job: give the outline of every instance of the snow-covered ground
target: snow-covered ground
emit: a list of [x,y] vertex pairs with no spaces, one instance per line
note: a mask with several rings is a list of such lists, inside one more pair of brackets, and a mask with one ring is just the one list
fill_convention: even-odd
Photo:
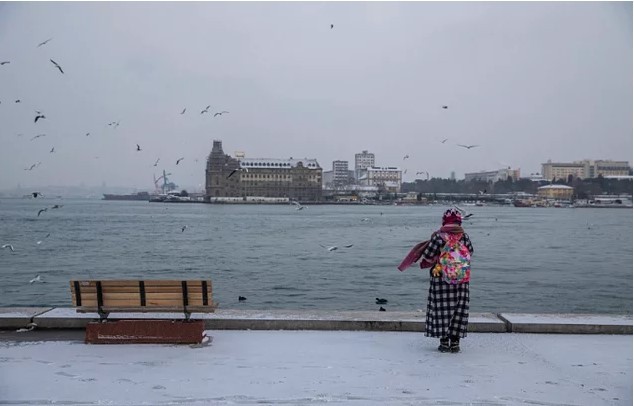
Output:
[[318,404],[375,405],[444,405],[467,404],[490,405],[632,405],[632,335],[614,335],[471,334],[463,341],[461,354],[440,353],[436,351],[437,341],[417,333],[395,332],[305,331],[207,331],[212,339],[208,345],[196,347],[169,345],[87,345],[77,341],[0,341],[0,404],[49,405],[231,405],[235,404],[294,405]]

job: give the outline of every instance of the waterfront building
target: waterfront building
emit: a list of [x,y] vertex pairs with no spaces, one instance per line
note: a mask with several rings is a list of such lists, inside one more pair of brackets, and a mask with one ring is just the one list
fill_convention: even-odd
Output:
[[465,182],[475,181],[479,181],[490,182],[494,183],[501,180],[504,181],[508,179],[509,177],[515,181],[519,180],[520,176],[520,169],[515,169],[506,168],[490,171],[485,171],[469,173],[465,173]]
[[552,184],[554,185],[548,185],[542,186],[537,188],[537,195],[546,198],[561,200],[571,200],[574,190],[574,188],[564,185]]
[[402,171],[396,167],[373,167],[368,167],[363,170],[359,183],[366,186],[377,186],[378,188],[391,193],[400,193],[402,182]]
[[364,150],[360,153],[355,154],[355,179],[359,180],[363,174],[365,169],[369,167],[373,167],[375,164],[375,157],[374,153],[370,153],[366,150]]
[[625,176],[630,174],[631,168],[628,161],[596,160],[591,160],[588,159],[580,161],[574,161],[571,163],[555,163],[550,160],[542,164],[542,174],[545,179],[566,179],[571,175],[575,178],[587,179],[588,178],[596,178],[600,175],[604,177],[609,176]]
[[302,201],[317,201],[321,199],[322,189],[322,170],[316,159],[305,158],[301,159],[257,158],[248,158],[245,153],[237,158],[225,154],[222,148],[222,142],[215,140],[207,161],[206,174],[206,195],[205,200],[209,201],[216,197],[241,197],[246,198],[252,196],[271,198],[285,198]]

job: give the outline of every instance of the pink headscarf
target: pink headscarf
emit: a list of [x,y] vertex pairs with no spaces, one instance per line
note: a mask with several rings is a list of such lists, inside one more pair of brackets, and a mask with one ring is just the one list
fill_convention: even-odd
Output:
[[443,226],[447,224],[456,224],[460,225],[462,222],[462,217],[461,213],[457,210],[452,208],[453,209],[449,209],[443,214],[442,219],[442,224]]

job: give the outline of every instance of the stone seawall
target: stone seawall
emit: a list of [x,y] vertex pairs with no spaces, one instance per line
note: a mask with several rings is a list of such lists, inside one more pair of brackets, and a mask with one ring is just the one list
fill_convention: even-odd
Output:
[[[203,319],[207,330],[329,330],[368,331],[424,331],[425,323],[425,312],[325,311],[246,310],[223,309],[209,314],[193,313],[191,319]],[[566,314],[471,313],[469,323],[469,332],[478,333],[542,333],[565,334],[632,334],[632,315]],[[32,307],[7,308],[0,308],[0,329],[17,329],[24,328],[30,323],[35,323],[38,329],[83,329],[91,321],[99,318],[97,314],[85,313],[77,313],[74,308]],[[108,319],[184,319],[183,313],[112,313]]]

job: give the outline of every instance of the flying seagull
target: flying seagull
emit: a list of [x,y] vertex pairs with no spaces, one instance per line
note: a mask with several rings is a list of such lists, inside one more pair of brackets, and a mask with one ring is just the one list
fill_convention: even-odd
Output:
[[31,141],[40,137],[46,136],[46,134],[39,134],[31,138]]
[[321,244],[318,244],[322,247],[328,250],[329,252],[337,250],[339,248],[336,246],[329,246],[327,247]]
[[409,158],[409,155],[405,155],[403,158],[404,161],[406,159]]
[[152,165],[156,167],[160,159],[159,157],[154,164],[155,165]]
[[51,148],[50,153],[54,153],[55,152],[55,148],[53,146],[52,149]]
[[249,172],[247,168],[238,168],[233,170],[232,170],[228,176],[225,178],[228,179],[234,174],[239,171]]
[[50,38],[38,44],[37,47],[39,47],[46,44],[54,38]]
[[41,275],[37,274],[36,277],[30,280],[29,283],[32,284],[35,282],[43,283],[45,282],[41,279]]
[[37,216],[39,217],[42,212],[45,212],[49,209],[47,208],[42,208],[44,209],[40,209],[38,212]]
[[189,226],[185,225],[183,227],[182,225],[181,232],[184,232],[188,227]]
[[140,144],[136,144],[136,151],[141,151],[141,149],[139,145]]
[[50,59],[50,60],[61,73],[64,74],[63,70],[62,69],[54,60]]
[[2,61],[1,63],[0,61],[0,66],[3,65],[8,64],[11,62],[9,61]]
[[37,167],[42,163],[38,161],[36,164],[33,164],[28,168],[23,169],[26,170],[30,171],[36,167]]
[[440,142],[444,144],[448,139],[449,138],[446,138]]
[[443,109],[448,109],[448,106],[447,105],[443,105],[442,108]]
[[39,119],[45,119],[46,117],[42,113],[38,112],[37,113],[37,114],[34,120],[34,121],[36,124]]
[[296,210],[302,210],[304,209],[304,205],[303,207],[299,202],[295,201],[292,201],[291,199],[290,203],[296,205]]
[[55,204],[55,205],[50,208],[53,209],[58,209],[62,207],[63,207],[63,205]]
[[5,244],[0,247],[4,249],[7,248],[12,252],[14,252],[15,251],[12,245],[10,244]]
[[176,165],[180,164],[178,163],[184,159],[184,157],[180,157],[182,158],[177,159],[176,164]]
[[90,132],[88,132],[84,135],[87,136],[91,135],[90,134]]
[[230,113],[227,111],[222,111],[220,112],[216,112],[213,117],[215,117],[219,115],[221,115],[225,113]]
[[186,109],[185,107],[180,114],[183,115],[185,113]]
[[472,216],[474,214],[472,213],[467,214],[467,212],[463,209],[459,207],[456,205],[453,206],[462,214],[464,220]]
[[211,106],[209,105],[203,110],[202,110],[200,114],[207,113],[208,113],[208,111]]
[[15,103],[21,103],[21,101],[22,100],[19,99],[15,100]]
[[472,149],[470,148],[478,147],[478,145],[470,145],[456,144],[459,146],[463,147],[467,149]]
[[330,29],[333,29],[334,28],[334,24],[330,24]]

